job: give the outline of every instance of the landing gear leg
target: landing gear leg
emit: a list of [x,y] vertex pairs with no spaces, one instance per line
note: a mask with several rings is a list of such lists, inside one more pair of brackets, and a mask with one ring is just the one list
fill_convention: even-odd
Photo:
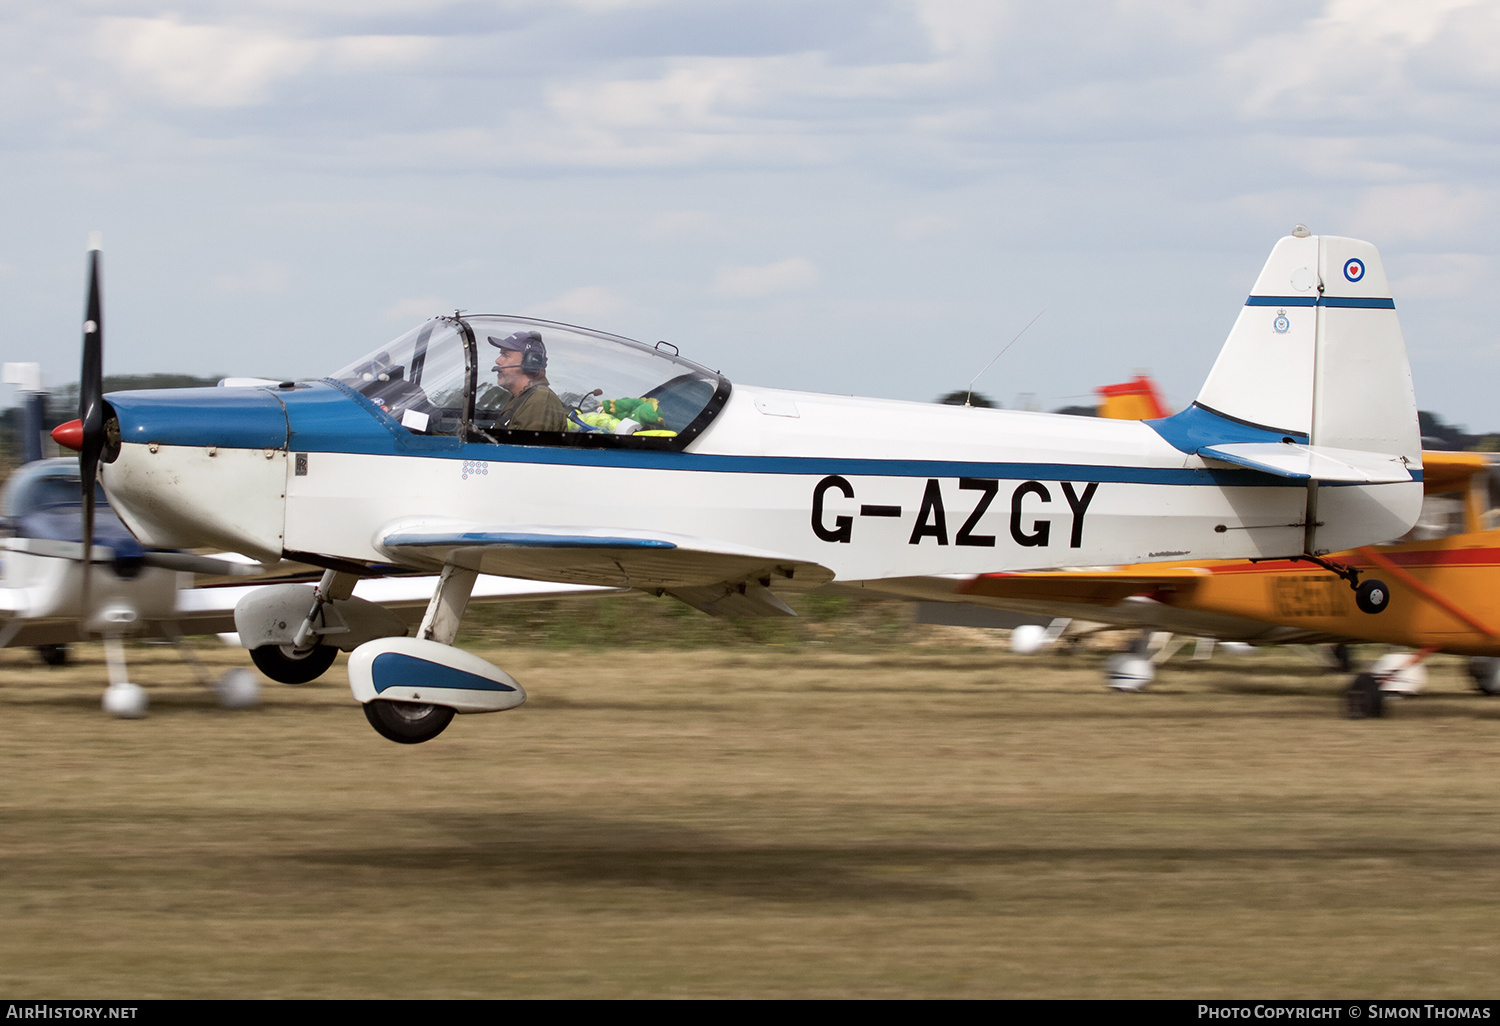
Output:
[[418,631],[417,637],[447,645],[451,645],[455,639],[477,577],[477,571],[462,568],[446,563],[441,574],[437,588],[430,602]]
[[149,702],[145,689],[128,681],[123,643],[119,635],[107,635],[104,639],[105,655],[111,682],[105,691],[101,703],[104,711],[119,718],[140,718],[146,715]]
[[220,679],[215,680],[207,666],[197,657],[175,623],[168,621],[163,624],[164,631],[179,656],[192,667],[200,683],[214,692],[220,704],[226,708],[249,708],[259,704],[260,690],[259,684],[254,675],[243,668],[230,669]]

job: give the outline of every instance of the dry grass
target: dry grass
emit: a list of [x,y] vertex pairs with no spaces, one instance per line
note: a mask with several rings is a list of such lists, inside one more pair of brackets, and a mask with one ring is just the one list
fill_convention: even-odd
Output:
[[[1018,659],[996,649],[909,647],[864,654],[803,647],[779,649],[485,652],[528,686],[530,703],[503,716],[461,718],[435,743],[405,748],[376,737],[348,696],[341,668],[303,689],[268,684],[260,710],[224,713],[164,648],[135,651],[132,675],[152,691],[153,715],[140,722],[111,721],[97,710],[102,656],[86,646],[76,667],[52,672],[13,652],[0,657],[0,695],[10,726],[0,747],[0,989],[17,997],[988,996],[1493,996],[1500,950],[1500,815],[1495,798],[1500,702],[1469,692],[1456,660],[1436,663],[1428,693],[1379,722],[1338,718],[1339,679],[1285,653],[1172,665],[1150,694],[1113,695],[1098,684],[1099,655]],[[203,649],[220,666],[247,662],[243,653]]]

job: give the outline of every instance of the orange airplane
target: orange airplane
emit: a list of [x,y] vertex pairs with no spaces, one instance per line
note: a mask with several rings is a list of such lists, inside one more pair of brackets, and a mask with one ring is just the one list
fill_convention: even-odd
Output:
[[[1398,675],[1409,672],[1434,651],[1469,655],[1476,686],[1488,694],[1500,694],[1500,531],[1486,529],[1489,461],[1481,453],[1423,452],[1425,508],[1416,528],[1398,542],[1327,555],[1321,565],[1300,560],[1171,562],[1071,571],[983,575],[960,584],[957,592],[976,604],[1039,614],[1134,626],[1149,626],[1203,636],[1266,642],[1377,641],[1418,650],[1414,656],[1383,660],[1380,673],[1359,674],[1348,689],[1348,712],[1355,717],[1381,715],[1383,690],[1402,690]],[[1147,416],[1166,412],[1148,377],[1101,389],[1100,415]],[[1377,615],[1359,610],[1350,585],[1377,573],[1390,594]],[[1136,690],[1150,678],[1151,666],[1127,668],[1117,686]]]

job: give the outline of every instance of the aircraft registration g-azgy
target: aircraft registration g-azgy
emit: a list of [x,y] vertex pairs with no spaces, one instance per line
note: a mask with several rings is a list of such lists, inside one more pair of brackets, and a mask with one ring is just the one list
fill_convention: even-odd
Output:
[[[373,727],[396,742],[432,739],[459,713],[498,711],[521,704],[525,692],[505,671],[452,646],[476,573],[645,590],[718,614],[789,614],[781,595],[840,581],[894,594],[939,575],[1197,558],[1313,556],[1402,535],[1416,519],[1422,499],[1419,433],[1405,346],[1376,248],[1355,239],[1312,236],[1304,228],[1277,242],[1193,407],[1163,421],[1129,422],[741,387],[669,347],[534,319],[458,313],[433,319],[324,378],[266,387],[100,393],[102,337],[95,272],[85,330],[82,423],[73,427],[86,483],[98,472],[113,509],[144,544],[174,548],[212,547],[324,567],[314,602],[241,601],[235,619],[246,645],[275,646],[292,659],[318,651],[328,628],[326,611],[361,577],[416,570],[440,575],[417,637],[384,637],[359,645],[348,660],[351,688]],[[544,343],[521,348],[566,409],[569,431],[511,429],[511,396],[492,382],[498,344],[531,331]]]

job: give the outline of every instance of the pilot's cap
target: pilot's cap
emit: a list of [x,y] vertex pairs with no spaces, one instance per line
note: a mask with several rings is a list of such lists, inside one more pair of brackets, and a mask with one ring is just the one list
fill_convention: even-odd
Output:
[[539,332],[532,330],[516,332],[504,338],[487,337],[489,344],[503,351],[513,351],[520,352],[523,358],[521,367],[524,372],[534,374],[540,373],[547,366],[547,355],[545,345]]
[[516,332],[504,338],[488,337],[489,344],[499,349],[523,352],[536,351],[545,355],[545,347],[540,333],[534,330]]

